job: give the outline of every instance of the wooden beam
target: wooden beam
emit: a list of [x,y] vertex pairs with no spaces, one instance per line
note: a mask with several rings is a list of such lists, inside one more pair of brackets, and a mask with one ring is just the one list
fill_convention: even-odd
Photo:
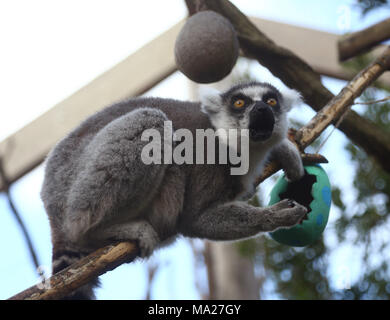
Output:
[[[140,95],[177,70],[175,64],[173,50],[176,37],[185,22],[181,21],[163,34],[103,74],[23,128],[0,143],[0,154],[3,158],[4,170],[11,184],[41,163],[54,145],[85,118],[106,106],[114,102],[128,97]],[[340,36],[333,34],[257,18],[251,18],[252,22],[279,45],[288,48],[310,64],[319,73],[333,77],[348,80],[355,76],[342,69],[338,62],[337,43]],[[390,75],[383,75],[380,79],[390,86]],[[4,191],[4,182],[0,180],[0,191]]]

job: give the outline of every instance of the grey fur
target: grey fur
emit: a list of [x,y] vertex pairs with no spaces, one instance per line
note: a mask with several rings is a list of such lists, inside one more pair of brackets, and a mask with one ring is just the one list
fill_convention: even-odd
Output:
[[[58,143],[48,156],[43,187],[41,194],[51,224],[53,248],[53,266],[65,267],[64,261],[74,261],[63,256],[81,257],[104,245],[124,240],[134,240],[138,242],[142,257],[150,255],[155,248],[166,245],[180,235],[218,240],[236,240],[254,236],[261,232],[292,226],[299,222],[306,213],[306,209],[297,203],[286,200],[267,208],[254,207],[240,201],[254,194],[254,181],[271,153],[280,160],[290,180],[297,180],[304,174],[298,150],[286,140],[287,128],[286,112],[291,107],[284,102],[281,93],[271,86],[260,83],[251,83],[235,87],[222,95],[218,94],[202,99],[203,103],[194,103],[158,98],[139,98],[127,100],[111,106],[88,118],[66,137]],[[255,101],[239,117],[229,109],[229,96],[243,91],[262,96],[272,91],[279,99],[279,106],[273,110],[275,125],[271,137],[265,141],[250,142],[250,169],[245,176],[230,176],[230,164],[208,165],[184,164],[144,165],[140,159],[141,149],[148,143],[140,139],[143,130],[153,128],[162,132],[164,120],[172,120],[174,129],[187,128],[195,135],[195,129],[220,128],[247,128]],[[75,293],[74,297],[85,296],[85,292],[91,293],[91,287],[85,286],[82,292]]]

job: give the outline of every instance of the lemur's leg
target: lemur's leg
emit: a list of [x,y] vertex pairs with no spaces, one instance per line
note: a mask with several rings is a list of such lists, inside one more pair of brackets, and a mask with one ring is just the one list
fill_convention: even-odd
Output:
[[107,243],[114,243],[120,241],[134,241],[137,243],[140,257],[145,257],[149,256],[158,245],[161,242],[159,237],[154,229],[147,221],[144,220],[134,221],[135,222],[124,223],[98,228],[90,235],[89,241],[95,241],[96,244],[103,245]]
[[107,241],[110,243],[120,241],[132,240],[137,242],[139,250],[139,256],[144,257],[149,256],[156,247],[167,243],[167,241],[173,240],[176,235],[176,227],[180,212],[183,206],[184,196],[185,182],[183,170],[176,166],[171,166],[165,170],[164,179],[162,183],[163,186],[159,192],[153,200],[152,205],[145,210],[146,216],[131,221],[119,222],[108,226],[104,225],[90,233],[91,239],[88,240],[96,244],[100,241],[102,247]]
[[[142,149],[150,142],[141,140],[142,133],[147,129],[153,129],[163,138],[164,123],[167,119],[166,115],[159,110],[148,108],[139,108],[111,122],[96,135],[86,148],[81,161],[82,169],[71,189],[70,195],[68,199],[68,209],[67,220],[69,236],[75,242],[89,239],[89,235],[85,235],[104,226],[108,227],[116,221],[123,221],[140,220],[139,214],[149,203],[156,193],[164,176],[166,165],[162,164],[146,164],[141,160]],[[161,137],[161,152],[163,152],[164,141]]]
[[254,207],[244,202],[233,202],[221,205],[207,210],[192,221],[183,221],[182,228],[182,234],[195,237],[205,238],[213,240],[236,240],[253,236],[261,232],[273,231],[279,228],[291,227],[300,222],[307,212],[306,208],[292,200],[285,199],[269,207],[265,208]]
[[287,181],[294,181],[298,180],[304,176],[304,170],[300,154],[296,146],[288,139],[284,139],[283,141],[272,150],[271,157],[273,159],[280,163],[286,175]]

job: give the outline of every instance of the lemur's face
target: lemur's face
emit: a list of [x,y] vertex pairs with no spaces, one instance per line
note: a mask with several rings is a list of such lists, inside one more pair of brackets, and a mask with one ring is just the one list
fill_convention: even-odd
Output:
[[268,140],[272,137],[281,137],[286,135],[287,125],[286,113],[290,109],[291,101],[290,96],[286,99],[279,90],[267,83],[252,82],[247,84],[235,86],[221,94],[209,95],[202,99],[202,108],[209,116],[212,123],[216,129],[249,129],[249,137],[252,142],[263,142]]

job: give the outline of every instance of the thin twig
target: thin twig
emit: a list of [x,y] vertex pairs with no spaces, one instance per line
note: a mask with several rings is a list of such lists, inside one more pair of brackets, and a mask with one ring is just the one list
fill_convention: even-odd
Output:
[[327,136],[321,143],[318,147],[316,151],[315,151],[317,155],[329,139],[330,137],[339,126],[344,119],[348,112],[349,112],[350,108],[348,108],[344,113],[338,120],[330,132]]
[[115,268],[124,263],[133,261],[138,256],[138,248],[136,244],[131,242],[122,242],[115,245],[112,245],[99,249],[49,278],[44,286],[40,284],[31,287],[8,299],[11,300],[39,300],[60,299],[87,283],[95,279],[106,272]]
[[[339,126],[345,118],[348,113],[351,110],[352,104],[342,115],[336,123],[329,134],[327,136],[321,143],[318,148],[317,147],[316,153],[319,153],[320,151],[329,139],[330,137]],[[367,105],[379,103],[384,102],[390,100],[390,96],[387,97],[379,100],[373,100],[362,102],[354,102],[354,105],[358,105],[356,104],[363,105]]]
[[20,227],[24,238],[27,245],[30,256],[35,268],[35,272],[37,272],[40,277],[44,276],[42,268],[40,268],[40,264],[29,233],[12,199],[10,192],[10,184],[5,173],[3,165],[3,160],[0,156],[0,178],[2,179],[4,188],[4,192],[6,196],[8,204],[11,210],[11,211]]
[[[319,146],[316,151],[316,153],[319,153],[322,148],[326,143],[334,132],[340,125],[345,118],[348,113],[351,109],[352,105],[345,110],[345,111],[336,123],[331,131],[327,136],[322,142]],[[358,105],[356,104],[363,105],[367,105],[379,103],[384,102],[390,100],[390,96],[389,96],[379,100],[373,100],[362,102],[354,102],[353,105]]]
[[356,102],[353,104],[365,105],[374,104],[388,101],[390,100],[390,96],[389,96],[387,97],[386,97],[382,99],[377,100],[373,100],[361,102]]
[[336,122],[350,107],[356,98],[361,95],[364,90],[389,68],[390,62],[390,47],[387,47],[385,51],[372,63],[361,71],[341,90],[339,94],[330,101],[315,116],[308,124],[299,130],[296,135],[296,140],[302,150],[314,141],[325,129],[329,125]]
[[151,293],[154,279],[159,266],[154,260],[148,262],[147,270],[148,276],[147,288],[145,298],[145,300],[151,300]]

